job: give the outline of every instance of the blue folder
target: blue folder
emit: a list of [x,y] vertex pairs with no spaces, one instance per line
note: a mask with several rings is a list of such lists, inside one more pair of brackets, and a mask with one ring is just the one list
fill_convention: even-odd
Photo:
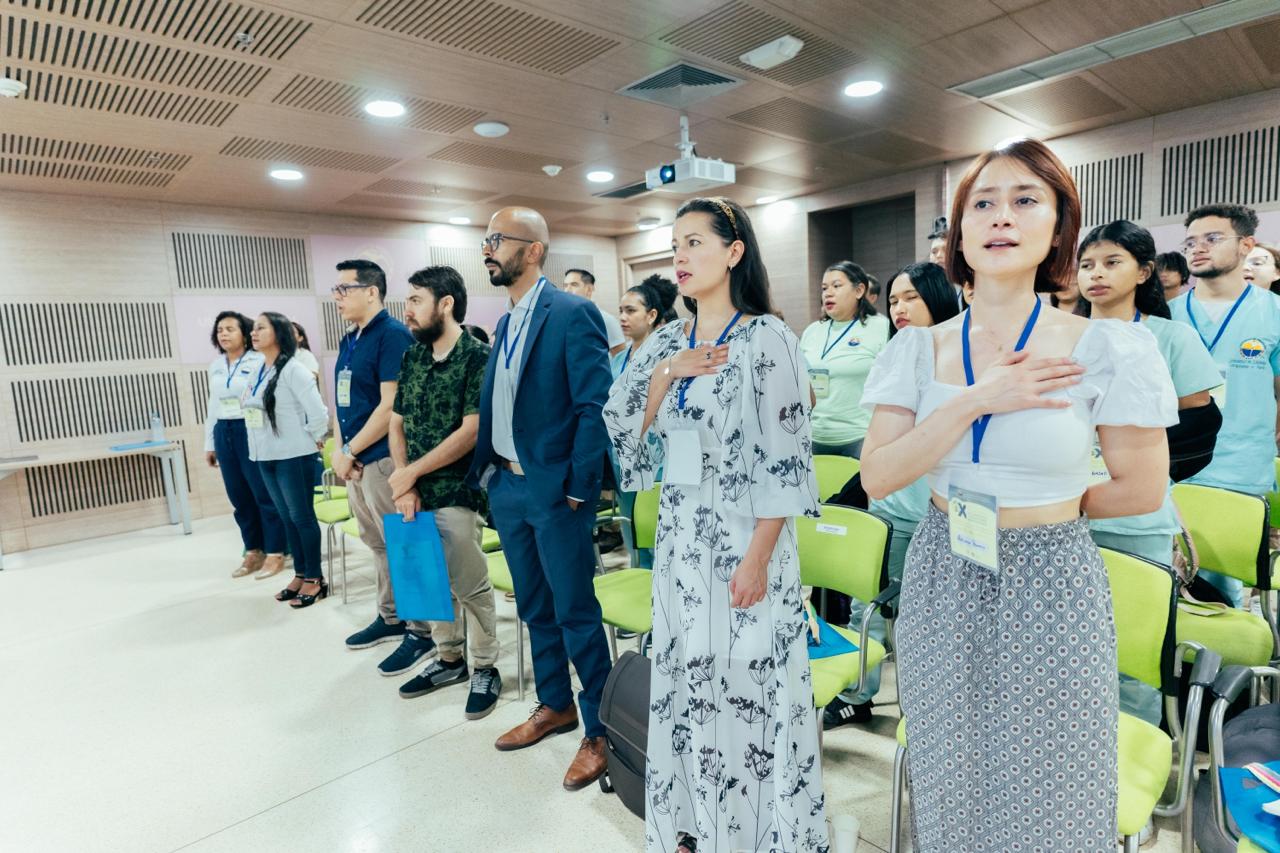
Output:
[[[1262,784],[1244,768],[1223,768],[1219,773],[1226,807],[1242,834],[1255,844],[1271,853],[1280,853],[1280,817],[1264,812],[1261,805],[1280,798],[1279,794]],[[1267,762],[1265,766],[1275,772],[1280,772],[1280,761]]]
[[440,535],[432,512],[417,512],[412,522],[404,522],[402,514],[387,514],[383,516],[386,551],[397,616],[402,620],[454,621],[454,614],[448,573]]
[[858,652],[858,647],[843,635],[838,632],[827,622],[819,616],[814,615],[819,627],[819,636],[816,641],[809,628],[806,620],[805,635],[808,642],[808,653],[811,660],[854,652]]

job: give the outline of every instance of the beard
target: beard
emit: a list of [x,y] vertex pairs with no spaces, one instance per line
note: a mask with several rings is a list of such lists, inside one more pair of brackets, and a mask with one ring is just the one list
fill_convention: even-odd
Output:
[[1222,265],[1212,264],[1201,271],[1191,269],[1191,274],[1197,278],[1206,279],[1214,279],[1235,272],[1240,266],[1241,262],[1238,259],[1235,264],[1228,267]]
[[444,333],[444,322],[442,314],[437,310],[430,321],[425,325],[416,326],[411,330],[416,340],[424,346],[431,347]]
[[489,272],[490,281],[492,285],[500,287],[510,287],[523,270],[523,265],[525,250],[522,246],[507,262],[500,262],[498,270]]

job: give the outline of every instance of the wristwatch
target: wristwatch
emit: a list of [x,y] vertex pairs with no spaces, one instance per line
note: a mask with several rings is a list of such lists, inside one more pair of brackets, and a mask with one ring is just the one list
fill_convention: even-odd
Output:
[[341,448],[342,454],[354,459],[355,455],[352,451],[349,443],[344,443]]

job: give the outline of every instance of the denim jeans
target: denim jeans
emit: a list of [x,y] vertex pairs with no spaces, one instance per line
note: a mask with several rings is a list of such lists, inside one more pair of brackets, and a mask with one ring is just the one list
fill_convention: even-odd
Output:
[[219,420],[214,429],[214,449],[227,496],[233,506],[233,517],[239,529],[244,549],[264,551],[269,554],[284,554],[286,549],[286,534],[284,526],[263,480],[259,469],[249,456],[246,428],[243,420]]
[[275,505],[279,507],[294,561],[295,574],[317,581],[323,577],[321,558],[321,535],[314,509],[314,454],[289,459],[258,461],[258,465],[267,488]]

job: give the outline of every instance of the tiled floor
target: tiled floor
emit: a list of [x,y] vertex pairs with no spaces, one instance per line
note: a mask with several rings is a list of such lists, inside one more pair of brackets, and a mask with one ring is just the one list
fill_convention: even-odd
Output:
[[[530,703],[517,701],[513,666],[514,606],[498,598],[505,689],[499,708],[484,721],[465,722],[461,686],[407,702],[395,693],[403,678],[381,678],[374,666],[392,646],[350,653],[341,641],[372,617],[372,584],[366,550],[352,547],[352,598],[345,607],[337,597],[297,613],[271,599],[284,580],[229,579],[238,558],[238,538],[229,517],[198,522],[191,538],[158,529],[8,556],[0,586],[0,851],[21,853],[190,851],[194,853],[448,851],[626,851],[642,849],[642,825],[617,800],[594,787],[568,794],[559,784],[577,746],[577,736],[558,736],[524,752],[498,753],[493,738],[525,718]],[[824,758],[829,814],[853,813],[861,820],[860,851],[886,850],[896,705],[887,705],[870,728],[845,727],[826,736]],[[1164,830],[1149,850],[1177,851],[1177,833]],[[887,677],[885,699],[892,698],[893,678]]]

